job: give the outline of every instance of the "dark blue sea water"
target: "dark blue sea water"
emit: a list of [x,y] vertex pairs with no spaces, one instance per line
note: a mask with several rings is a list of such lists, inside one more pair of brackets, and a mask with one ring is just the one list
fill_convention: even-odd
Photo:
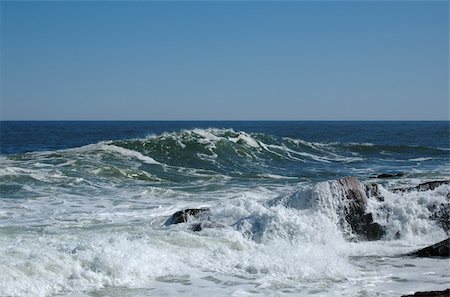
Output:
[[1,121],[0,128],[1,154],[23,153],[31,151],[54,150],[80,146],[100,141],[136,138],[142,138],[149,135],[156,135],[166,132],[175,132],[183,129],[206,128],[231,128],[237,131],[244,131],[250,133],[263,133],[275,136],[297,138],[313,142],[353,142],[368,143],[445,148],[449,148],[449,121],[429,121],[423,122],[399,121],[369,122],[359,121],[323,121],[269,122],[209,121],[50,121],[21,121],[17,122]]
[[[256,176],[260,173],[282,175],[299,178],[324,179],[348,175],[367,175],[388,172],[401,172],[410,173],[421,168],[431,171],[448,164],[449,142],[449,122],[1,122],[1,154],[6,155],[20,155],[27,152],[50,151],[80,147],[107,141],[169,165],[211,170],[219,173],[236,177],[239,175]],[[243,134],[272,147],[250,147],[243,138],[233,143],[228,140]],[[213,143],[207,143],[211,135],[225,138],[220,141],[215,153],[209,147]],[[217,154],[219,156],[212,162],[197,154]],[[171,138],[182,141],[187,141],[188,147],[182,150]],[[212,134],[203,139],[198,147],[198,139],[205,136],[192,131],[201,131]],[[141,167],[149,167],[145,163]]]
[[[392,189],[416,186],[422,182],[450,179],[449,142],[449,122],[165,122],[4,122],[0,126],[0,296],[305,296],[395,296],[425,289],[445,289],[449,282],[448,261],[440,259],[412,259],[400,255],[447,237],[449,231],[441,222],[450,211],[450,189],[447,183],[431,190],[397,192]],[[360,237],[345,224],[346,215],[343,211],[346,201],[339,178],[355,175],[361,182],[361,186],[377,183],[379,197],[368,199],[366,210],[385,231],[382,237],[372,242]],[[166,220],[179,209],[206,207],[212,209],[204,229],[194,233],[190,223],[165,226]],[[392,177],[378,177],[382,173],[399,174]]]

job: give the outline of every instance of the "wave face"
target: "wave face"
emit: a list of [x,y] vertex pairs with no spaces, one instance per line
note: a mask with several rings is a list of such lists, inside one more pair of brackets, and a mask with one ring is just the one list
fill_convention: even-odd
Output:
[[[405,258],[396,256],[445,238],[449,234],[433,215],[435,206],[449,209],[450,189],[446,184],[431,190],[396,192],[391,189],[417,185],[423,181],[449,179],[448,147],[440,145],[371,142],[340,139],[338,135],[331,141],[307,141],[293,135],[283,135],[262,127],[256,132],[226,128],[197,128],[154,134],[140,138],[102,141],[71,148],[11,154],[0,156],[0,296],[125,296],[172,295],[239,296],[256,295],[329,296],[396,296],[425,288],[444,289],[449,280],[447,261]],[[369,199],[367,209],[386,231],[380,241],[360,241],[343,222],[342,201],[343,190],[335,179],[350,175],[357,176],[365,183],[378,183],[381,199]],[[165,226],[165,222],[172,213],[190,207],[210,207],[208,226],[200,232],[192,232],[192,224],[201,222],[195,219],[185,224]],[[371,178],[381,173],[403,173],[391,179]]]

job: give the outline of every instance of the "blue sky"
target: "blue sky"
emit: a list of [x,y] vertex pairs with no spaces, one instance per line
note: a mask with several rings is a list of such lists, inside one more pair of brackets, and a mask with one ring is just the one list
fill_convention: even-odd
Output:
[[449,118],[448,86],[449,74],[449,5],[447,1],[357,2],[161,2],[9,2],[1,1],[1,119],[6,120],[445,120]]

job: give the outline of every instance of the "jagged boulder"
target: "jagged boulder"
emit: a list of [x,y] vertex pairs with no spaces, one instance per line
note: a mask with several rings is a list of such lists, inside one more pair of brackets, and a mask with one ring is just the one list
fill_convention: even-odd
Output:
[[419,250],[412,253],[408,254],[408,256],[427,257],[445,257],[449,258],[450,256],[450,238],[448,238],[440,242],[427,247]]
[[364,185],[355,177],[346,177],[341,179],[337,180],[337,184],[340,188],[344,199],[341,211],[343,210],[345,216],[345,220],[350,226],[353,233],[358,235],[360,239],[371,240],[378,240],[382,238],[385,233],[384,228],[373,220],[373,215],[366,212],[368,198],[376,199],[380,197],[378,186],[375,184]]

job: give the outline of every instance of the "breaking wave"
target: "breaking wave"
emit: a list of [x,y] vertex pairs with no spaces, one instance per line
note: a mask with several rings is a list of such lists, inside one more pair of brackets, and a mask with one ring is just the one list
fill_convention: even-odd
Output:
[[[396,192],[392,188],[417,184],[425,180],[447,177],[448,151],[437,148],[356,143],[320,143],[285,137],[225,129],[192,129],[134,139],[101,142],[64,150],[10,155],[0,158],[0,229],[0,296],[45,296],[96,291],[99,296],[109,295],[120,296],[120,292],[100,292],[107,288],[149,288],[140,297],[150,292],[156,295],[178,295],[183,290],[196,291],[210,287],[209,295],[228,296],[252,292],[257,295],[276,295],[281,290],[288,295],[349,296],[355,295],[378,296],[382,287],[387,296],[398,296],[400,291],[390,286],[397,281],[389,275],[395,268],[386,257],[393,257],[439,240],[448,235],[434,215],[440,209],[448,209],[450,192],[447,184],[431,190]],[[381,240],[369,242],[358,240],[345,220],[343,189],[335,179],[349,175],[358,175],[365,183],[378,182],[380,199],[370,199],[366,208],[386,231]],[[192,232],[192,223],[163,226],[168,217],[180,209],[205,206],[211,209],[208,226],[200,232]],[[389,181],[368,179],[373,175],[384,171],[406,173]],[[440,272],[428,277],[430,282],[443,284],[447,267],[443,267]],[[415,283],[415,273],[405,277],[398,284]],[[383,271],[384,277],[377,273],[377,269]],[[419,161],[422,165],[421,170],[416,168]]]

